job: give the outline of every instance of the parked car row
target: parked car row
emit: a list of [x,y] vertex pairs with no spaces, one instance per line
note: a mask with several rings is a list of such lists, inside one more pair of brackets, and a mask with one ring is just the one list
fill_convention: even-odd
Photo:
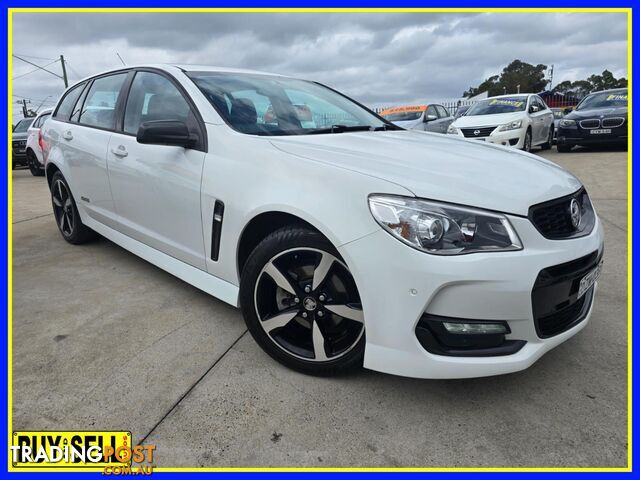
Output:
[[530,151],[534,147],[548,149],[557,142],[559,152],[568,152],[575,146],[614,144],[627,144],[627,89],[617,89],[593,93],[587,96],[573,109],[550,108],[538,94],[523,94],[496,96],[478,102],[470,106],[460,106],[453,117],[442,104],[393,107],[379,112],[382,117],[403,128],[449,134]]
[[34,176],[44,176],[44,165],[42,128],[51,115],[53,109],[49,108],[41,111],[37,116],[25,118],[19,121],[13,129],[12,138],[12,168],[14,169],[19,165],[28,167]]
[[241,309],[250,333],[267,354],[283,364],[308,374],[327,375],[361,366],[388,373],[421,378],[464,378],[520,371],[585,327],[591,314],[603,255],[603,229],[582,183],[570,173],[529,154],[488,145],[493,142],[522,147],[547,143],[554,117],[535,95],[507,96],[480,102],[455,121],[437,105],[387,114],[421,129],[448,122],[452,135],[437,135],[401,128],[336,91],[314,82],[257,72],[186,65],[124,67],[84,79],[67,90],[44,125],[44,155],[53,213],[62,238],[72,244],[85,243],[99,234],[208,293]]

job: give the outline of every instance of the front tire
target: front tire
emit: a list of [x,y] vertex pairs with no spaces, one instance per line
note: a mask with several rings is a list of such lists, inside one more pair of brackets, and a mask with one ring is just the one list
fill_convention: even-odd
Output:
[[531,147],[532,137],[531,130],[527,129],[524,140],[522,150],[526,152],[531,152]]
[[93,240],[98,237],[98,234],[82,223],[76,204],[69,187],[63,175],[58,171],[53,175],[51,185],[51,194],[54,216],[60,232],[65,240],[72,244],[81,244]]
[[562,143],[558,143],[557,146],[557,151],[560,153],[569,153],[573,147],[573,145]]
[[365,342],[362,306],[355,282],[348,268],[333,245],[318,232],[298,226],[280,228],[262,240],[249,257],[242,271],[240,287],[240,303],[245,322],[254,339],[267,354],[289,368],[311,375],[331,375],[341,373],[362,366]]

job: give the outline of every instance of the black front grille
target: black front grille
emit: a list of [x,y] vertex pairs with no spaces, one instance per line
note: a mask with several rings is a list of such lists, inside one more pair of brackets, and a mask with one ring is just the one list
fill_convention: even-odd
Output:
[[481,127],[461,128],[462,134],[463,132],[464,137],[475,138],[487,137],[498,127],[492,126],[490,127]]
[[588,120],[583,120],[579,122],[580,126],[585,129],[594,129],[599,127],[600,125],[600,120],[596,119],[586,119]]
[[602,120],[602,127],[607,128],[615,128],[619,127],[623,125],[625,121],[625,119],[621,117],[613,117],[611,118],[606,118]]
[[579,288],[581,280],[598,265],[602,257],[596,250],[590,254],[570,262],[546,268],[539,273],[532,291],[532,306],[536,332],[540,338],[547,338],[566,331],[584,320],[592,302],[593,292],[593,287],[578,299]]
[[[582,188],[577,193],[532,206],[529,210],[529,218],[536,228],[545,238],[552,239],[560,239],[573,238],[589,234],[591,231],[595,222],[595,215],[586,191]],[[577,226],[573,224],[571,208],[572,200],[576,199],[580,210],[580,222]]]
[[539,336],[546,338],[559,334],[578,323],[584,318],[593,293],[593,289],[584,295],[577,301],[553,314],[537,319],[537,327]]

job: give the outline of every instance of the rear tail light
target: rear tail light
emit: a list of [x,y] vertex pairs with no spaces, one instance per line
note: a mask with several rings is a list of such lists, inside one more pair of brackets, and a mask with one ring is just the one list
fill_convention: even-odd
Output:
[[43,149],[44,151],[43,147],[42,136],[42,131],[43,130],[39,129],[38,134],[38,144],[42,152]]

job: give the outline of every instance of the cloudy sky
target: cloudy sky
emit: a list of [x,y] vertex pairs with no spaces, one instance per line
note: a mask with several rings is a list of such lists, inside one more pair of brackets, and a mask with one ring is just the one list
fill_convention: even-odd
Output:
[[[168,13],[160,14],[130,13],[38,14],[16,13],[13,18],[13,53],[39,65],[45,65],[63,54],[69,65],[68,72],[71,84],[85,76],[122,65],[116,52],[129,64],[156,62],[203,64],[256,69],[321,81],[371,106],[378,106],[457,97],[470,86],[475,86],[516,58],[534,64],[555,64],[554,82],[580,79],[609,68],[616,76],[627,76],[627,26],[625,14],[544,13],[444,14],[240,14]],[[26,96],[36,108],[43,99],[50,106],[63,90],[63,81],[41,70],[30,74],[36,67],[13,58],[13,85],[14,101]],[[46,68],[59,73],[60,63],[56,62]],[[16,108],[14,118],[21,116]]]

